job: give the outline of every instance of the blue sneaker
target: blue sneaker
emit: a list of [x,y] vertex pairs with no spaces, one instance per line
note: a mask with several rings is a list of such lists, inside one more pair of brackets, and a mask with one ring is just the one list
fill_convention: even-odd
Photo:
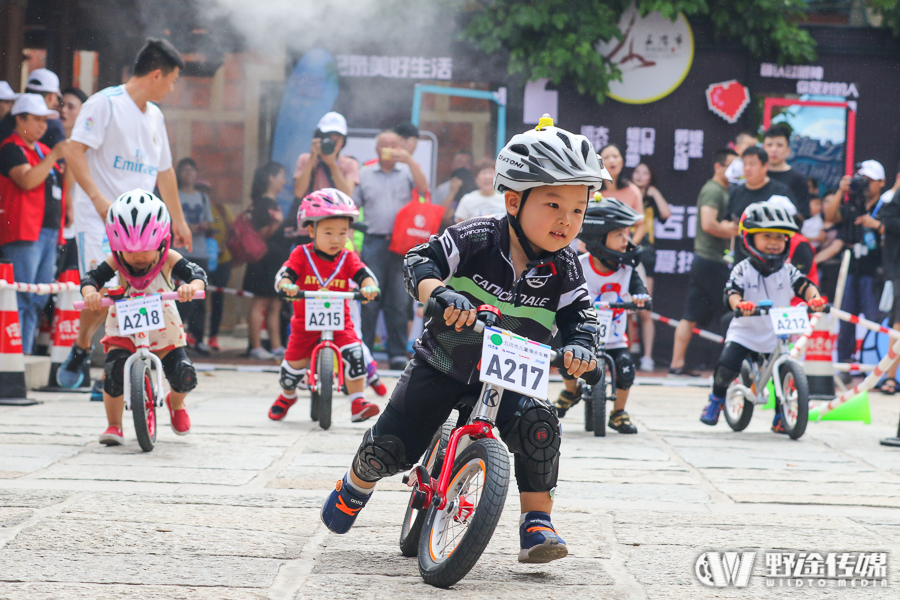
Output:
[[364,495],[357,492],[352,486],[347,484],[347,474],[343,478],[337,481],[335,489],[326,500],[321,509],[320,515],[323,523],[333,532],[339,534],[346,534],[354,523],[359,512],[369,500],[372,494]]
[[726,400],[711,394],[709,396],[709,402],[704,409],[701,415],[700,421],[705,424],[712,426],[716,425],[718,422],[720,413]]
[[771,430],[776,433],[787,434],[784,424],[783,415],[779,409],[775,414],[772,425]]
[[519,562],[526,563],[545,563],[565,557],[568,552],[565,542],[557,533],[550,520],[550,515],[544,512],[532,511],[520,516],[520,545],[521,549],[518,558]]
[[94,381],[91,391],[90,397],[90,401],[95,402],[103,402],[104,383],[102,379],[98,379]]
[[57,382],[60,387],[71,388],[79,387],[84,379],[84,375],[82,369],[85,362],[89,357],[92,349],[81,349],[77,344],[73,344],[69,355],[64,362],[57,370],[56,376]]

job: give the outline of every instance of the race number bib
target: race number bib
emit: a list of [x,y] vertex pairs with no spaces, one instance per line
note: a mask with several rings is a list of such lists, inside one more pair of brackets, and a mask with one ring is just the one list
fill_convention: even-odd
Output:
[[485,327],[483,341],[480,376],[480,381],[497,385],[505,389],[521,393],[527,396],[543,400],[548,400],[548,390],[551,350],[549,346],[534,342],[501,329]]
[[304,303],[305,305],[305,331],[344,330],[344,300],[333,298],[306,298]]
[[598,339],[599,343],[604,344],[608,343],[612,334],[613,326],[613,314],[612,310],[598,308],[596,312],[598,321]]
[[774,309],[770,309],[768,315],[772,322],[775,335],[777,336],[807,333],[810,329],[809,318],[806,306],[798,306]]
[[165,328],[161,297],[157,294],[121,300],[115,302],[117,320],[121,336],[132,335],[143,332],[160,330]]

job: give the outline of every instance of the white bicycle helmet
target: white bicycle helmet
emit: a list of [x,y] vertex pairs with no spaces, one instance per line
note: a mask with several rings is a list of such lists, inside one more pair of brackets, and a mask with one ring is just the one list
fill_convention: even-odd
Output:
[[500,193],[510,190],[521,192],[540,186],[587,185],[591,191],[599,189],[604,179],[613,181],[589,140],[584,136],[574,134],[554,126],[552,118],[545,114],[536,128],[514,136],[500,152],[496,161],[494,187]]

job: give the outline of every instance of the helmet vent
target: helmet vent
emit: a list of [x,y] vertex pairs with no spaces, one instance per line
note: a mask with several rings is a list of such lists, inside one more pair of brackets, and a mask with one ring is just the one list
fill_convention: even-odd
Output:
[[523,156],[529,156],[529,152],[528,147],[523,144],[514,144],[509,147],[510,151],[514,152]]
[[587,161],[590,150],[590,145],[587,140],[582,140],[581,147],[581,152],[584,159],[585,161],[586,159]]
[[572,147],[571,143],[569,139],[566,135],[559,131],[557,131],[556,134],[563,142],[567,148],[571,151],[574,151]]

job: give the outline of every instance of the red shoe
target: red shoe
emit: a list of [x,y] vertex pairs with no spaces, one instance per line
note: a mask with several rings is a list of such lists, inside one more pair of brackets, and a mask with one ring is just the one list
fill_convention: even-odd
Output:
[[104,433],[100,435],[99,440],[100,443],[108,446],[113,446],[122,445],[124,442],[124,437],[122,429],[113,426],[109,426]]
[[196,345],[197,341],[196,340],[192,334],[186,332],[185,335],[185,339],[186,343],[188,346],[192,346]]
[[172,410],[170,402],[171,393],[166,396],[166,405],[170,414],[170,423],[173,430],[177,435],[185,435],[189,433],[191,426],[190,418],[185,408],[177,410]]
[[387,395],[388,391],[384,383],[376,376],[373,380],[369,382],[369,386],[375,391],[378,396],[383,397]]
[[213,336],[208,339],[207,345],[212,351],[219,352],[221,349],[219,345],[217,336]]
[[291,398],[287,398],[281,393],[271,407],[268,415],[271,420],[282,420],[286,415],[288,411],[298,400],[298,396]]
[[353,401],[351,407],[351,422],[361,422],[379,414],[380,409],[376,404],[368,402],[362,398],[358,398]]

